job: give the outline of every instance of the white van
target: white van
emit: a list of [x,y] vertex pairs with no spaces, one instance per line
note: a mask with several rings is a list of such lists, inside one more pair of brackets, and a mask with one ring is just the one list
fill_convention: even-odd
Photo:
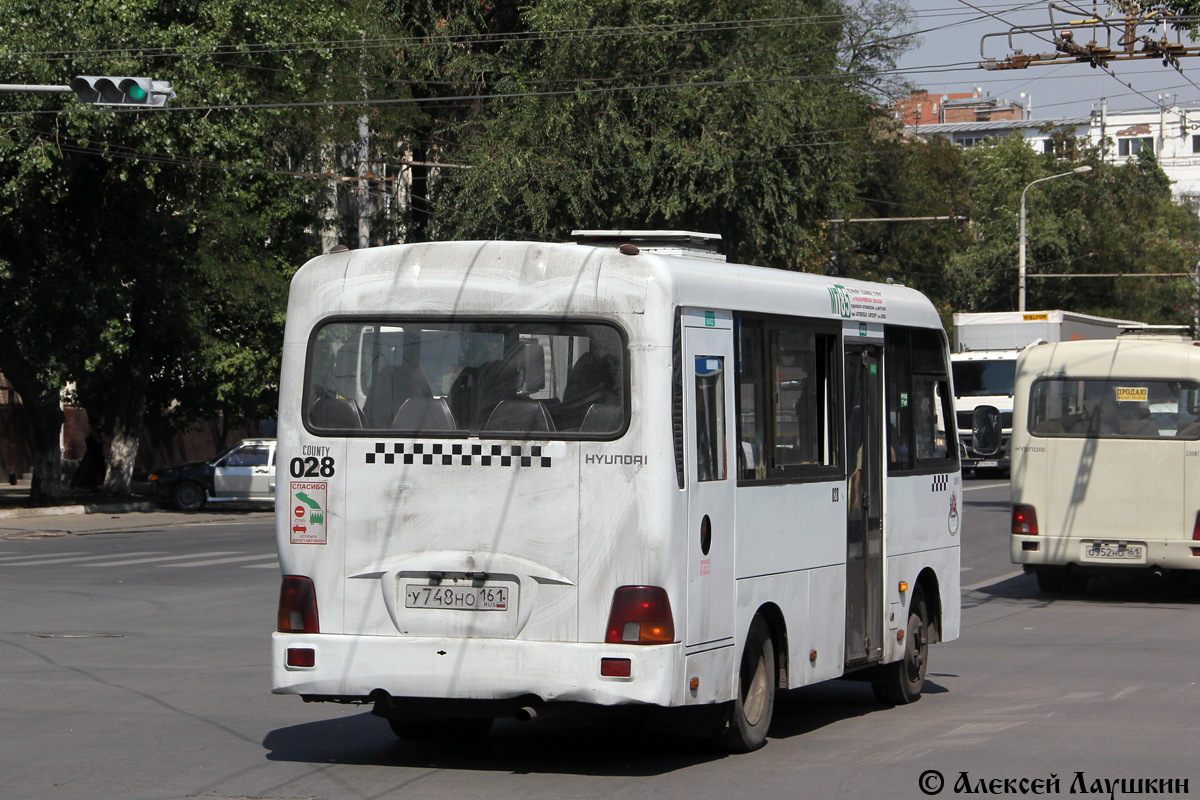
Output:
[[1013,431],[1011,560],[1036,575],[1042,591],[1083,590],[1090,576],[1147,571],[1159,576],[1172,572],[1192,579],[1200,565],[1200,345],[1176,336],[1128,334],[1114,340],[1077,341],[1037,345],[1026,350],[1018,360]]
[[315,701],[371,703],[401,737],[480,735],[502,715],[527,719],[572,704],[694,709],[726,747],[747,751],[764,743],[777,690],[848,675],[869,679],[887,703],[910,703],[920,696],[931,642],[958,637],[961,498],[946,339],[934,306],[915,290],[732,264],[706,250],[704,234],[606,232],[580,244],[457,242],[406,245],[324,255],[301,267],[291,283],[280,389],[277,543],[284,574],[272,658],[273,691]]

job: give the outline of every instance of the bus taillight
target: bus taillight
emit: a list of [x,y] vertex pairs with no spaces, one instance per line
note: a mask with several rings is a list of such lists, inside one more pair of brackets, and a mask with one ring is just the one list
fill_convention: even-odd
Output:
[[[1193,541],[1200,543],[1200,510],[1197,514],[1193,529]],[[1200,547],[1193,546],[1191,550],[1193,556],[1200,556]]]
[[1012,507],[1011,526],[1012,535],[1038,535],[1038,526],[1036,512],[1033,506],[1027,505],[1016,505]]
[[675,635],[670,603],[665,590],[659,587],[641,586],[623,586],[614,592],[606,633],[606,643],[619,644],[668,644],[674,642]]
[[314,584],[310,578],[301,576],[284,576],[282,580],[278,611],[278,632],[320,633]]

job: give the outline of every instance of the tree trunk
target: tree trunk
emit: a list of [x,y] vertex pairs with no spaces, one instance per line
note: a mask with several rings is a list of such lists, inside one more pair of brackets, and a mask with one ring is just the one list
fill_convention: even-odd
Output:
[[148,371],[145,365],[139,361],[131,366],[131,376],[118,401],[117,413],[114,420],[104,490],[109,493],[126,496],[132,493],[132,476],[140,443],[147,401]]
[[39,378],[36,370],[24,357],[14,335],[9,331],[0,329],[0,368],[21,398],[29,419],[33,456],[33,477],[30,498],[35,503],[54,502],[62,498],[62,451],[60,437],[64,417],[58,398],[57,387],[46,386]]

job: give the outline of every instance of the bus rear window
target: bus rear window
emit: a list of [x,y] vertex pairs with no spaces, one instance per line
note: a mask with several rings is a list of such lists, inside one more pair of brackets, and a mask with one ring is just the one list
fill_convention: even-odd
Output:
[[1030,389],[1028,426],[1031,435],[1045,437],[1131,438],[1163,438],[1200,439],[1200,410],[1198,406],[1200,386],[1193,382],[1137,379],[1079,379],[1050,378],[1036,381]]
[[619,329],[609,324],[524,321],[339,320],[325,323],[314,332],[309,345],[304,405],[306,426],[315,433],[449,436],[470,434],[499,437],[554,438],[614,438],[627,427],[626,348]]

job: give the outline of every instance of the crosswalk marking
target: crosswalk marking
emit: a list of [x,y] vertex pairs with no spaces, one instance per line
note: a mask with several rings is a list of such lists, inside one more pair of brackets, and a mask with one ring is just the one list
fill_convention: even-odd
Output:
[[127,566],[160,562],[193,559],[236,554],[241,551],[213,551],[184,555],[162,556],[129,560],[122,560],[82,565],[89,567],[108,567]]
[[267,554],[249,555],[229,557],[181,564],[164,564],[165,567],[185,568],[205,566],[239,562],[260,560],[269,558],[274,560],[277,555],[273,553]]
[[[98,555],[86,556],[58,556],[52,557],[44,556],[22,562],[12,561],[0,563],[0,567],[20,567],[70,563],[84,566],[81,562],[96,561],[114,558],[112,553]],[[143,551],[125,554],[124,557],[135,556],[148,556],[160,554],[165,551]],[[96,566],[92,564],[87,566]]]
[[[39,559],[49,557],[47,554],[26,554],[22,555],[0,555],[0,562]],[[71,552],[58,553],[57,556],[68,556],[79,555],[82,551],[69,551]]]

